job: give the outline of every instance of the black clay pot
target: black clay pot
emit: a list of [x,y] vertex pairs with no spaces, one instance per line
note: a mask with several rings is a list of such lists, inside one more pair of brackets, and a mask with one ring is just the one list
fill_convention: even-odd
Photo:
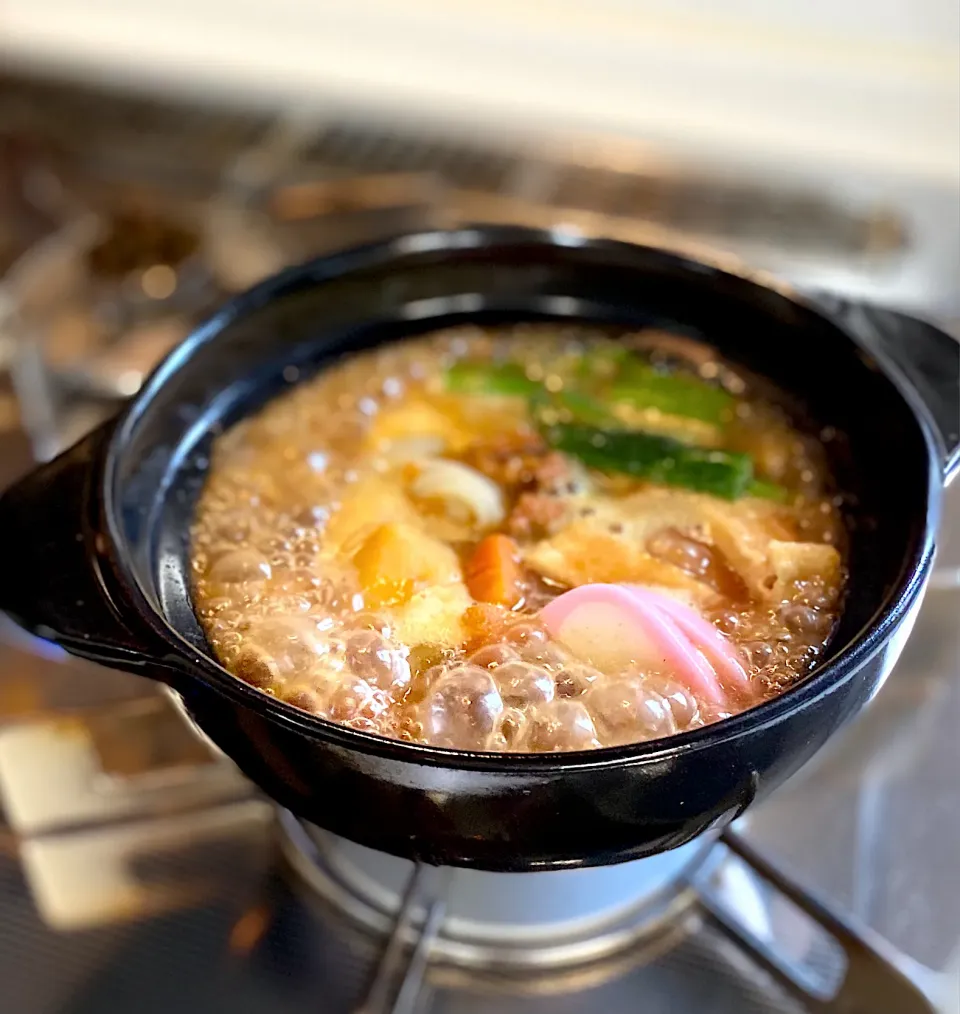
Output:
[[[930,572],[943,483],[957,466],[957,346],[943,334],[909,319],[848,306],[818,307],[765,285],[661,250],[500,227],[411,235],[314,261],[267,281],[229,304],[169,357],[119,417],[19,483],[0,499],[3,570],[0,605],[25,627],[78,655],[162,681],[178,692],[195,723],[271,797],[309,821],[375,849],[428,862],[506,870],[614,863],[668,849],[727,822],[794,772],[877,691],[909,632]],[[812,425],[833,427],[839,436],[828,445],[833,469],[847,498],[851,577],[847,606],[828,655],[813,675],[780,697],[722,723],[663,741],[579,754],[522,756],[461,753],[389,741],[327,723],[262,694],[232,677],[213,660],[194,615],[189,592],[188,530],[213,433],[264,402],[290,382],[342,353],[454,323],[563,319],[683,328],[704,335],[734,361],[767,376],[795,396]]]

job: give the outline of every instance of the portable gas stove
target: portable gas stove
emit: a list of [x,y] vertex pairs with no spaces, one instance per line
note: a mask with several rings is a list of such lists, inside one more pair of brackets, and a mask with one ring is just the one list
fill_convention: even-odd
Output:
[[[945,538],[931,590],[902,661],[865,715],[787,785],[722,836],[624,866],[530,874],[495,874],[421,867],[370,851],[303,824],[262,797],[188,724],[175,698],[146,681],[79,662],[4,625],[0,650],[0,1010],[5,1014],[307,1014],[579,1014],[588,1010],[621,1014],[804,1014],[921,1014],[960,1010],[960,897],[955,882],[960,842],[960,632],[960,488],[948,495]],[[491,216],[532,222],[565,221],[589,194],[606,193],[606,209],[584,212],[579,223],[624,236],[648,235],[660,207],[659,236],[673,227],[649,180],[602,177],[537,158],[255,115],[213,113],[7,82],[18,136],[33,138],[13,190],[27,210],[24,250],[0,283],[0,315],[11,384],[0,392],[3,482],[36,457],[52,456],[136,390],[152,363],[219,299],[295,258],[407,227]],[[847,218],[784,197],[766,220],[756,212],[751,229],[821,256],[891,256],[904,239],[890,217]],[[743,206],[743,193],[727,206],[716,194],[703,206],[712,230]],[[896,318],[852,308],[853,323],[883,332]],[[697,193],[687,182],[685,216]]]

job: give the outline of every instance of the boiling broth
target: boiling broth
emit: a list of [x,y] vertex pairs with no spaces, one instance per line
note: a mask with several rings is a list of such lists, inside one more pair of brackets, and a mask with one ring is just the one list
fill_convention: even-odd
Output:
[[217,439],[192,534],[193,600],[216,658],[235,676],[289,704],[352,728],[417,743],[471,750],[532,752],[589,749],[659,738],[712,723],[782,692],[816,666],[839,615],[844,581],[842,523],[819,439],[796,428],[770,386],[726,363],[706,343],[655,331],[624,335],[587,327],[520,325],[508,328],[448,330],[348,357],[285,393]]

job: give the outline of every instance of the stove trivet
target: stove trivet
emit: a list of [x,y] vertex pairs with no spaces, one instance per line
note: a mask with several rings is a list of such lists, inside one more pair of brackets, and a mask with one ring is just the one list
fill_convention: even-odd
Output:
[[[706,922],[811,1014],[936,1014],[935,997],[949,988],[946,983],[804,890],[731,831],[664,854],[617,867],[524,874],[499,874],[429,867],[373,852],[301,821],[286,811],[279,811],[282,851],[294,869],[317,894],[369,929],[389,935],[364,999],[354,1014],[415,1014],[426,984],[544,995],[592,986],[656,959]],[[799,936],[818,944],[802,957],[787,958],[789,940],[763,914],[786,904],[806,923]]]
[[[435,924],[430,959],[473,968],[556,968],[591,961],[654,937],[664,925],[673,923],[695,898],[688,881],[710,851],[712,841],[698,841],[660,855],[617,866],[514,874],[428,867],[379,853],[339,838],[280,811],[282,851],[297,873],[320,895],[372,931],[393,933],[401,922],[411,927],[399,935],[409,944],[432,920]],[[442,905],[442,918],[434,913]]]

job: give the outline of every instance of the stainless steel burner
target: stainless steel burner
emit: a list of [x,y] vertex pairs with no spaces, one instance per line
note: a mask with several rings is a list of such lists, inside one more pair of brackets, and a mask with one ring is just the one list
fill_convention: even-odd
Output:
[[282,851],[295,870],[321,896],[370,929],[386,933],[402,919],[421,930],[439,905],[443,910],[430,945],[430,959],[474,967],[521,968],[555,967],[591,961],[657,936],[667,924],[674,925],[693,900],[688,881],[705,861],[715,839],[700,840],[659,855],[618,866],[516,874],[424,867],[356,845],[280,811]]

